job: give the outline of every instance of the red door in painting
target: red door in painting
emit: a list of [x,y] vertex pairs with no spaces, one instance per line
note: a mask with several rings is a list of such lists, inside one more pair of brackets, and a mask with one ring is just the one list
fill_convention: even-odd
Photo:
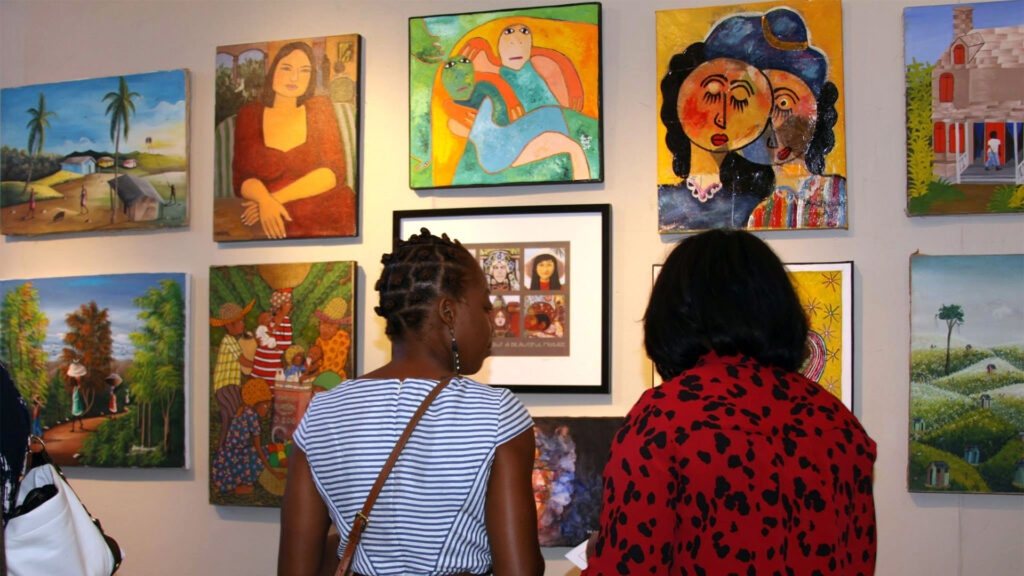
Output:
[[1005,134],[1006,130],[1003,123],[985,123],[984,141],[983,143],[984,151],[983,158],[987,159],[988,155],[988,141],[992,138],[991,134],[995,132],[995,137],[1000,143],[998,156],[999,164],[1004,164],[1006,155],[1006,141]]

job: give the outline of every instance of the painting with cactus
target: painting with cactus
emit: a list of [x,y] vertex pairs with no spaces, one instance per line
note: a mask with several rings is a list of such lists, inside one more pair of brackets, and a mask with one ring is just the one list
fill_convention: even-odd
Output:
[[1001,493],[1024,493],[1024,293],[1024,254],[1007,255],[957,256],[912,256],[911,261],[911,321],[909,450],[908,487],[912,492]]
[[179,227],[188,225],[188,115],[189,78],[187,70],[166,71],[9,88],[0,91],[0,232],[6,235],[33,235]]
[[330,389],[355,374],[355,262],[321,262],[210,267],[210,419],[210,503],[226,505],[279,506],[283,495],[292,435],[313,395]]

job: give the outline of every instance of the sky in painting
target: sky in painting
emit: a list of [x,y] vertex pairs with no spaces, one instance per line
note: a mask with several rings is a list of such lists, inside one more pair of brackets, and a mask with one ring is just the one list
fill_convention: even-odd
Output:
[[1024,284],[1024,254],[1014,255],[970,256],[918,256],[911,259],[911,277],[912,333],[915,337],[936,334],[946,337],[946,323],[936,317],[941,305],[960,304],[964,311],[964,323],[954,330],[953,337],[981,346],[995,346],[1005,344],[1024,345],[1024,293],[1021,289]]
[[[46,132],[43,152],[66,155],[72,152],[89,150],[114,152],[114,143],[110,136],[110,117],[106,113],[108,103],[103,100],[104,95],[119,90],[119,76],[3,89],[0,93],[0,139],[3,145],[23,150],[27,149],[29,130],[26,124],[31,120],[27,110],[38,106],[40,92],[45,94],[47,108],[58,115],[49,119],[50,125]],[[120,149],[121,153],[134,151],[186,156],[186,76],[183,69],[125,76],[129,90],[141,95],[134,100],[135,114],[130,118],[128,140],[122,135]],[[149,145],[146,138],[153,139]]]
[[113,339],[114,356],[119,359],[131,359],[135,351],[128,334],[140,329],[142,323],[138,318],[139,308],[132,303],[134,299],[142,295],[151,287],[156,287],[161,280],[174,279],[185,289],[185,274],[124,274],[119,275],[91,276],[0,281],[0,298],[9,290],[30,281],[37,291],[40,307],[49,320],[44,347],[53,361],[63,348],[62,338],[68,329],[64,319],[82,305],[94,300],[100,308],[108,308]]
[[[935,63],[953,40],[953,4],[948,5],[909,7],[904,10],[905,36],[905,60],[908,65],[915,59],[923,63]],[[967,3],[954,5],[973,7],[973,23],[975,29],[1016,26],[1024,25],[1024,0],[979,3]]]

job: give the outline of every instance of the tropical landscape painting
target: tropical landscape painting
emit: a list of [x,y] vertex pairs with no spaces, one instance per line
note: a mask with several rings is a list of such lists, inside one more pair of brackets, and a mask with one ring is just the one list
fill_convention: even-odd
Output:
[[526,183],[603,181],[601,104],[600,3],[557,6],[419,17],[409,20],[410,120],[410,187],[417,189]]
[[533,486],[538,519],[538,535],[541,546],[552,547],[575,546],[587,539],[592,531],[599,528],[603,489],[602,477],[614,436],[624,421],[624,417],[536,417],[534,429],[537,447],[533,475]]
[[143,229],[186,226],[188,222],[188,107],[189,79],[186,69],[9,88],[0,91],[0,231],[7,235],[37,235],[74,232]]
[[1024,0],[911,7],[904,10],[905,32],[907,164],[907,211],[909,215],[962,214],[1024,212],[1024,119],[1021,115],[1021,103],[1024,92],[1024,62],[1019,55],[1024,42]]
[[781,229],[847,228],[847,166],[846,161],[842,8],[839,0],[791,0],[658,11],[656,15],[658,136],[657,181],[658,185],[659,233],[668,234],[723,227],[777,230]]
[[189,463],[187,438],[186,319],[188,304],[188,277],[184,274],[123,274],[0,281],[0,358],[9,366],[13,379],[31,411],[33,433],[44,440],[48,452],[60,466],[141,467],[186,467]]
[[224,505],[279,506],[284,492],[292,435],[313,395],[328,390],[355,374],[355,262],[321,262],[210,267],[210,441],[210,503]]
[[911,261],[911,291],[910,412],[908,486],[914,492],[1024,493],[1024,292],[1024,254],[972,256],[912,256]]

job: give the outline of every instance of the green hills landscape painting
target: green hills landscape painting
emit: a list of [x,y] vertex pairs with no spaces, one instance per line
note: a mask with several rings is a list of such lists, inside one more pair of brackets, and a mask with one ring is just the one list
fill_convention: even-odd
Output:
[[1024,254],[979,256],[915,256],[911,258],[911,374],[908,485],[912,492],[1003,493],[1024,493],[1024,292]]
[[6,235],[32,235],[178,227],[188,225],[188,74],[186,70],[168,71],[9,88],[0,91],[0,232]]

